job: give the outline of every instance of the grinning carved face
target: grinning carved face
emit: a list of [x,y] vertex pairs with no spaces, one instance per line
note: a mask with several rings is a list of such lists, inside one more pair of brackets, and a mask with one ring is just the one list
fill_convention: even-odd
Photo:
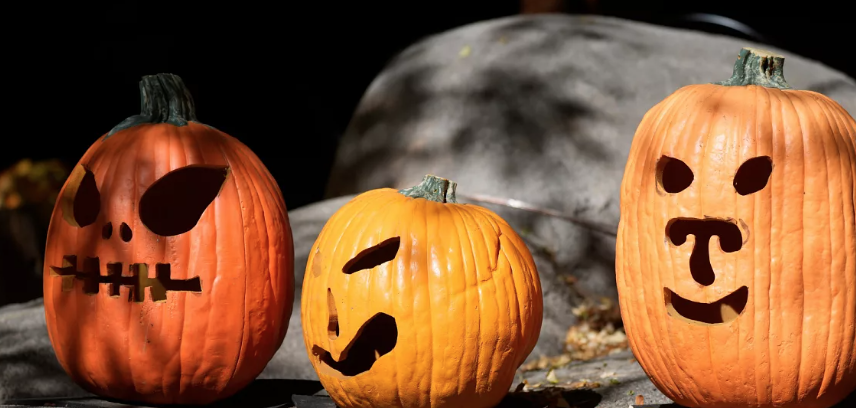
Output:
[[[716,274],[711,262],[709,250],[712,238],[717,237],[720,249],[726,253],[733,253],[741,250],[749,238],[748,225],[742,220],[735,221],[731,218],[716,218],[722,215],[713,215],[702,218],[680,217],[669,220],[665,229],[666,240],[673,246],[682,247],[687,241],[689,235],[694,235],[695,239],[689,261],[692,279],[700,285],[709,286],[715,282]],[[669,316],[694,324],[705,325],[726,324],[736,319],[745,309],[749,294],[749,288],[745,285],[724,296],[710,302],[696,302],[685,298],[668,287],[664,287],[664,298]],[[737,194],[744,196],[758,192],[765,188],[772,173],[773,165],[770,157],[763,156],[747,160],[741,165],[733,179],[733,184]],[[659,161],[657,167],[657,186],[659,194],[679,194],[691,185],[695,177],[692,169],[680,160],[664,155]]]
[[[355,336],[348,341],[336,359],[320,345],[313,345],[312,352],[326,373],[340,377],[353,376],[369,371],[376,361],[393,350],[397,342],[398,332],[395,318],[385,313],[378,312],[365,321],[357,331]],[[361,251],[340,269],[343,275],[370,274],[374,268],[394,260],[400,246],[400,237],[393,237]],[[339,340],[339,323],[336,296],[331,288],[327,287],[328,335],[331,342]],[[318,254],[312,269],[316,277],[321,275],[321,262],[317,261]],[[342,307],[349,307],[343,301]],[[345,296],[342,292],[340,299]]]
[[[214,200],[230,173],[228,166],[208,165],[190,165],[170,171],[149,186],[138,201],[123,199],[123,194],[101,194],[94,173],[79,163],[71,174],[68,184],[60,198],[63,218],[69,227],[88,230],[84,242],[100,241],[122,245],[129,245],[135,237],[135,231],[128,223],[137,224],[136,239],[159,239],[178,236],[194,228],[204,212]],[[108,259],[103,274],[101,260],[97,252],[63,254],[61,265],[50,265],[51,278],[62,280],[62,292],[73,292],[76,282],[80,282],[83,294],[94,295],[100,292],[102,285],[106,285],[110,297],[119,298],[121,286],[129,289],[128,301],[144,302],[147,287],[152,301],[165,302],[169,292],[181,291],[200,293],[202,288],[199,276],[183,279],[172,279],[172,265],[167,262],[149,262],[131,259]],[[139,223],[123,219],[119,214],[129,214],[129,205],[138,210]]]

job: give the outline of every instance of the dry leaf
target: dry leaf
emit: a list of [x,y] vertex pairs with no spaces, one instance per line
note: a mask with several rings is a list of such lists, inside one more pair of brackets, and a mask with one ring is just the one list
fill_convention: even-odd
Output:
[[601,384],[598,382],[593,382],[585,379],[578,381],[567,384],[567,388],[576,389],[592,389],[601,387]]
[[459,57],[464,58],[470,55],[471,51],[471,47],[467,45],[468,46],[464,46],[459,52]]
[[559,381],[553,369],[550,369],[547,374],[546,376],[546,380],[551,383],[556,385]]

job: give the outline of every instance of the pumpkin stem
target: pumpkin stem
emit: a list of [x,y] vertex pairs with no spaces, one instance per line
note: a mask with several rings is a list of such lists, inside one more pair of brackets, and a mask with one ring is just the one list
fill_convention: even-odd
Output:
[[189,121],[196,121],[194,102],[192,96],[179,76],[167,73],[144,76],[139,84],[141,105],[141,113],[128,118],[112,129],[104,138],[108,137],[119,131],[142,124],[168,123],[177,126],[186,126]]
[[734,65],[732,77],[727,80],[719,82],[714,82],[714,84],[727,86],[741,86],[754,85],[772,88],[785,89],[791,89],[791,87],[785,80],[783,73],[784,57],[780,55],[767,51],[748,47],[744,47],[739,53],[736,61]]
[[455,192],[457,183],[450,180],[429,174],[425,176],[419,185],[409,188],[399,190],[399,193],[412,198],[422,198],[441,203],[457,203]]

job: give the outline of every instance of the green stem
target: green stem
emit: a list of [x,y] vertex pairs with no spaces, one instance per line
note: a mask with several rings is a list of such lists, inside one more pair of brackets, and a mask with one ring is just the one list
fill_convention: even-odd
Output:
[[179,76],[172,74],[162,73],[160,74],[144,76],[139,84],[141,105],[141,113],[128,118],[112,129],[105,138],[111,136],[115,133],[128,128],[142,124],[168,123],[177,126],[186,126],[189,121],[196,121],[194,102],[189,91]]
[[728,86],[741,86],[754,85],[772,88],[785,89],[791,89],[790,85],[786,82],[783,73],[784,57],[780,55],[767,51],[748,47],[744,47],[740,52],[734,65],[732,77],[726,81],[716,82],[713,84]]
[[409,188],[399,190],[399,193],[412,198],[422,198],[441,203],[457,203],[455,194],[457,183],[444,178],[438,177],[430,174],[425,176],[419,185]]

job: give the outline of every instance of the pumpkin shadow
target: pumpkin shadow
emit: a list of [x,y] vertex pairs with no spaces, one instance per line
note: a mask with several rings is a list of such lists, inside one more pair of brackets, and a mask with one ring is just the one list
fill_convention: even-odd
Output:
[[[561,406],[569,406],[576,408],[593,408],[597,406],[602,402],[603,396],[595,391],[584,389],[573,390],[563,389],[559,387],[551,387],[542,389],[524,392],[510,392],[495,408],[535,408]],[[565,402],[565,405],[560,404],[561,400]]]
[[293,396],[310,396],[323,390],[321,382],[312,380],[272,379],[256,379],[245,388],[233,395],[222,400],[206,405],[153,404],[143,404],[131,401],[94,397],[84,399],[92,402],[80,406],[105,406],[104,402],[115,404],[107,406],[126,407],[180,408],[187,407],[224,408],[228,407],[255,408],[280,407],[290,407],[294,406]]
[[856,407],[856,392],[852,392],[851,394],[842,401],[836,405],[831,408],[849,408]]
[[319,381],[311,380],[283,379],[256,379],[246,387],[234,395],[218,402],[205,406],[221,408],[232,407],[257,408],[279,406],[291,406],[295,404],[293,400],[293,395],[303,395],[310,396],[324,389]]

